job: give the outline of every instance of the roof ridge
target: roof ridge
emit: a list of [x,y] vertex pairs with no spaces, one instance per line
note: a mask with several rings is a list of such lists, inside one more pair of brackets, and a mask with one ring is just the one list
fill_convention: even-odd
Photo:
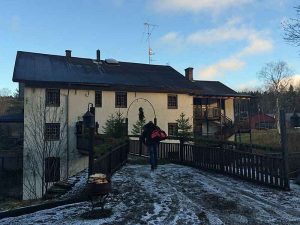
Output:
[[[22,53],[29,54],[34,54],[47,56],[64,57],[64,58],[67,56],[63,55],[51,54],[35,52],[23,51],[18,50],[17,53],[17,54],[21,53],[22,55]],[[148,66],[156,66],[165,67],[169,67],[174,68],[168,65],[154,64],[143,63],[135,62],[122,61],[116,60],[120,63],[135,64],[136,64]],[[79,59],[90,60],[97,60],[94,58],[89,58],[83,57],[71,56],[71,58]],[[100,60],[103,62],[105,62],[105,58],[104,60]]]

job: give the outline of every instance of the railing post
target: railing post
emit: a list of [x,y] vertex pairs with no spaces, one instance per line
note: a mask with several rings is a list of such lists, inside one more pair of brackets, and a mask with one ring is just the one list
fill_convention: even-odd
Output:
[[111,150],[113,149],[109,149],[108,163],[108,171],[110,176],[111,174],[111,161],[112,159],[111,154],[112,156],[112,151]]
[[139,156],[143,155],[142,154],[142,149],[143,145],[142,140],[143,139],[139,138]]
[[180,161],[183,162],[184,161],[183,158],[183,151],[184,143],[183,139],[180,139]]
[[280,129],[281,141],[282,153],[283,169],[284,187],[286,190],[290,190],[290,186],[288,172],[288,155],[287,138],[286,129],[285,116],[285,112],[284,110],[280,110],[280,118],[279,116],[280,122]]
[[224,163],[225,150],[223,144],[220,150],[219,150],[221,155],[220,156],[220,170],[223,174],[225,172]]
[[89,176],[93,174],[94,172],[94,128],[89,128],[90,147],[89,150],[89,161],[88,174]]
[[126,153],[126,162],[128,159],[128,155],[130,151],[130,139],[127,140]]

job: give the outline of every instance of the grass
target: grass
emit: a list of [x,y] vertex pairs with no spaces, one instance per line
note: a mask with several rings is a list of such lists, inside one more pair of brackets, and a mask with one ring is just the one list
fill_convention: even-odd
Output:
[[[279,134],[277,129],[269,129],[267,130],[252,130],[252,144],[254,144],[272,147],[276,148],[281,147],[280,142],[280,134]],[[292,130],[288,130],[287,132],[288,142],[288,146],[289,152],[300,152],[299,146],[300,140],[300,130],[296,130],[294,129]],[[248,134],[243,134],[241,135],[242,143],[250,143],[250,135]]]
[[[275,147],[276,148],[280,147],[280,137],[277,130],[275,129],[270,129],[268,130],[252,130],[251,132],[252,140],[252,144],[262,145],[263,146]],[[250,143],[250,135],[245,133],[243,134],[241,134],[241,142],[244,143]],[[237,134],[237,141],[239,141],[239,137]]]

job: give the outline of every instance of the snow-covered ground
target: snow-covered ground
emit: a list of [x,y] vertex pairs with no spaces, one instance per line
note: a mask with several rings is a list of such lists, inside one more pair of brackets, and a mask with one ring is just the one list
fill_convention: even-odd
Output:
[[289,192],[266,188],[232,178],[187,167],[173,164],[160,165],[158,169],[154,172],[150,172],[150,167],[145,165],[129,165],[124,167],[113,176],[113,192],[109,198],[109,202],[105,207],[112,208],[113,212],[112,216],[106,219],[92,220],[85,220],[80,218],[80,215],[90,209],[90,202],[85,202],[63,206],[18,217],[0,220],[0,224],[77,224],[174,224],[268,224],[300,224],[300,186],[291,183],[291,191]]

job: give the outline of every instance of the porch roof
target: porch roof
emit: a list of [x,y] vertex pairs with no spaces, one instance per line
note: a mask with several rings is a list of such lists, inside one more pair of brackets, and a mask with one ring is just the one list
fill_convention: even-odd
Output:
[[218,81],[205,81],[195,80],[194,83],[201,91],[202,92],[196,95],[204,97],[227,98],[231,98],[229,97],[238,98],[249,98],[254,97],[250,95],[240,94],[235,91],[224,84]]

